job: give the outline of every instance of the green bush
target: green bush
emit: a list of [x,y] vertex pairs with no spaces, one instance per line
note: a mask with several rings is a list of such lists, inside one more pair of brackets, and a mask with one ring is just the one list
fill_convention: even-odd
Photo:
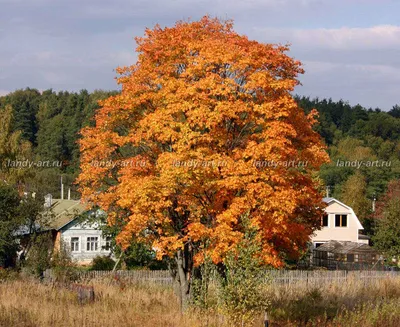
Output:
[[257,257],[262,247],[257,239],[257,231],[248,229],[242,242],[237,246],[237,251],[230,254],[225,261],[225,275],[222,281],[220,289],[220,296],[222,300],[222,312],[227,316],[230,321],[232,326],[252,326],[259,315],[266,311],[270,303],[266,290],[267,280],[266,268],[261,259]]
[[51,266],[51,260],[53,248],[52,238],[50,234],[39,234],[34,238],[31,249],[29,251],[25,263],[25,267],[28,272],[38,277],[42,276],[43,272]]
[[92,264],[90,270],[105,270],[109,271],[113,269],[115,265],[115,261],[111,258],[107,256],[97,256],[93,259]]
[[3,282],[18,279],[19,275],[17,271],[13,269],[8,269],[10,268],[5,269],[0,267],[0,283]]
[[67,283],[77,281],[79,277],[77,268],[73,262],[71,258],[70,252],[65,244],[61,243],[60,250],[55,252],[53,256],[51,264],[54,277],[56,282]]

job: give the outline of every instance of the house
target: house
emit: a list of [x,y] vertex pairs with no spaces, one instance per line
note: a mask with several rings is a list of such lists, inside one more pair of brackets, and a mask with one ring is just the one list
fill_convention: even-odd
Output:
[[327,205],[321,218],[321,229],[316,231],[311,237],[312,244],[314,249],[332,240],[337,241],[343,241],[368,244],[369,240],[367,236],[360,234],[360,231],[364,229],[352,208],[334,198],[325,197],[323,200]]
[[87,210],[79,200],[53,199],[48,194],[45,205],[51,216],[48,229],[52,230],[54,237],[54,249],[59,250],[62,244],[70,251],[71,257],[76,263],[83,265],[90,264],[95,256],[108,256],[112,255],[111,250],[111,239],[103,237],[98,221],[93,221],[89,218],[98,218],[99,215],[105,215],[102,211],[98,210],[94,211]]
[[98,222],[101,215],[106,215],[100,210],[87,210],[83,204],[78,200],[64,199],[53,199],[49,193],[45,198],[44,209],[40,218],[35,222],[34,226],[20,226],[14,235],[18,236],[20,247],[18,254],[19,261],[29,255],[31,235],[34,233],[39,234],[48,234],[53,242],[54,251],[59,251],[62,245],[66,247],[75,263],[82,265],[89,265],[96,256],[109,256],[113,257],[111,249],[111,239],[103,236]]

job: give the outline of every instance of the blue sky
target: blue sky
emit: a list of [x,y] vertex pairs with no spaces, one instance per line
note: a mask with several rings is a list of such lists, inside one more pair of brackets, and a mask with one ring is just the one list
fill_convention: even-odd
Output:
[[196,20],[206,14],[234,20],[236,31],[260,42],[292,44],[290,55],[303,62],[306,72],[300,79],[303,85],[296,89],[296,93],[313,97],[331,97],[335,100],[343,99],[353,105],[359,103],[364,106],[389,110],[394,105],[400,103],[400,1],[396,0],[204,0],[197,1],[185,0],[107,0],[0,0],[0,96],[18,88],[33,87],[41,90],[48,89],[77,91],[81,89],[116,89],[115,67],[133,64],[136,60],[134,36],[141,36],[146,27],[153,27],[157,22],[162,26],[172,26],[175,21],[190,18]]

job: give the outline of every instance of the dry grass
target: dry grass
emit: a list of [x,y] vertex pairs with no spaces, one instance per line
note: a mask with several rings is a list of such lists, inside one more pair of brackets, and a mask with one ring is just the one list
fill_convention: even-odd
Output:
[[125,326],[151,327],[158,326],[166,327],[187,326],[201,326],[201,319],[191,316],[180,316],[178,301],[170,288],[151,286],[145,286],[128,287],[123,290],[115,286],[107,286],[103,284],[95,284],[96,302],[80,306],[74,293],[64,289],[53,288],[36,282],[16,280],[0,284],[0,326],[19,326],[23,327],[44,326],[80,326],[85,327],[96,326]]
[[380,327],[400,327],[400,278],[390,278],[365,282],[354,279],[344,283],[337,283],[310,288],[303,285],[287,288],[270,287],[269,292],[272,302],[270,310],[270,315],[273,320],[279,322],[279,326],[332,326],[343,327],[347,326]]
[[[124,288],[104,282],[93,282],[96,294],[96,302],[80,306],[74,293],[62,288],[57,288],[31,280],[16,279],[0,282],[0,326],[8,327],[87,326],[102,326],[179,327],[219,327],[226,326],[213,310],[199,313],[192,312],[183,316],[180,315],[178,301],[171,287],[152,285],[128,285]],[[309,289],[304,286],[286,288],[268,287],[267,291],[272,303],[269,313],[274,322],[273,326],[330,326],[396,327],[400,326],[400,279],[391,279],[365,285],[357,281]],[[255,326],[263,326],[261,317]]]

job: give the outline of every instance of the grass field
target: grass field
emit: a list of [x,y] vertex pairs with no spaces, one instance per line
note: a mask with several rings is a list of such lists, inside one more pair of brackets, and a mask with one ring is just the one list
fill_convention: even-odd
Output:
[[[233,326],[213,309],[201,312],[194,310],[182,316],[179,310],[178,301],[170,287],[153,285],[128,285],[124,288],[102,281],[93,283],[96,294],[96,301],[90,304],[80,305],[75,294],[69,290],[39,283],[33,280],[16,279],[0,282],[0,326],[13,327],[87,326],[113,326],[162,327]],[[367,285],[355,281],[344,284],[331,285],[323,288],[306,289],[305,287],[277,288],[272,285],[266,290],[271,300],[269,314],[273,326],[329,326],[396,327],[400,326],[400,280],[391,279]],[[253,326],[263,326],[262,313]]]

